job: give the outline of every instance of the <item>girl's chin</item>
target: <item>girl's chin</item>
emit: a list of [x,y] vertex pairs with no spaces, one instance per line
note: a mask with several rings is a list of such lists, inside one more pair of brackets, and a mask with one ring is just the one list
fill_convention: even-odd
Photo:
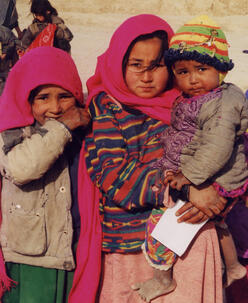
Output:
[[147,99],[150,98],[148,99],[155,97],[159,95],[152,90],[141,90],[143,91],[139,91],[136,95],[139,97]]

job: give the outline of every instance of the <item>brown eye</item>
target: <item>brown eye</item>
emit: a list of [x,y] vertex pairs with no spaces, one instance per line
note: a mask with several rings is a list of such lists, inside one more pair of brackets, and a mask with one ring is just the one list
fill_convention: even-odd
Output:
[[48,99],[48,95],[44,94],[45,95],[41,94],[43,95],[38,95],[34,98],[34,102],[36,100],[47,100]]

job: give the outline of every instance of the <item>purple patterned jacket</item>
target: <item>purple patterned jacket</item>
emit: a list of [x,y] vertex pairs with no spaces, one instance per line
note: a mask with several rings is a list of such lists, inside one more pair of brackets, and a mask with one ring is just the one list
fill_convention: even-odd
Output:
[[246,161],[243,135],[248,128],[248,102],[243,93],[239,88],[232,84],[224,84],[220,87],[204,95],[190,98],[180,97],[175,101],[172,112],[171,126],[165,130],[161,139],[164,149],[163,157],[156,162],[156,166],[164,170],[171,170],[175,171],[180,169],[184,175],[195,185],[199,185],[208,180],[217,183],[227,191],[232,191],[243,186],[247,183],[248,177],[247,163]]

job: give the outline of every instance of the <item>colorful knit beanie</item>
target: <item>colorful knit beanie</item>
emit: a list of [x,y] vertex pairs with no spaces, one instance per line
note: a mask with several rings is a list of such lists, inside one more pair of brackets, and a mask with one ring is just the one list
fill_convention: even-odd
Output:
[[167,64],[172,64],[176,61],[181,60],[193,60],[215,67],[219,71],[225,73],[233,68],[234,64],[229,58],[228,53],[228,44],[225,35],[218,25],[216,25],[206,14],[195,18],[180,28],[179,29],[172,38],[170,42],[169,49],[165,54],[165,60]]

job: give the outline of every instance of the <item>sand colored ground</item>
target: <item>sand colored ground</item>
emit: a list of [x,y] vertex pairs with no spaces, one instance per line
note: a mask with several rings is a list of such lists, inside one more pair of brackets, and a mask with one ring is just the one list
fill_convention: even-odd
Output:
[[[198,14],[207,14],[221,26],[226,35],[230,45],[229,54],[235,64],[234,69],[227,75],[226,80],[235,83],[244,91],[248,89],[248,54],[244,54],[242,51],[248,48],[248,0],[237,0],[233,1],[227,0],[140,0],[72,0],[68,1],[64,0],[51,0],[51,3],[55,6],[59,13],[73,33],[75,38],[72,41],[72,55],[77,65],[83,84],[84,90],[86,93],[86,81],[94,72],[97,57],[107,48],[109,41],[114,30],[128,17],[141,13],[153,13],[165,19],[171,25],[174,30]],[[33,17],[29,12],[30,7],[29,0],[17,0],[17,6],[19,14],[19,22],[22,29],[31,23]]]

